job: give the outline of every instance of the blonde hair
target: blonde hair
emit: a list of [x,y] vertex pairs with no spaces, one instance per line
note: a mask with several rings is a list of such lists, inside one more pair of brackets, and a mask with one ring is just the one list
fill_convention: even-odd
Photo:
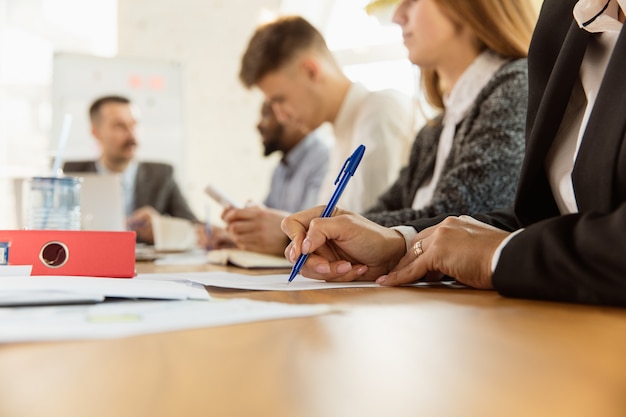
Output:
[[[472,30],[476,36],[481,50],[486,48],[506,58],[515,59],[523,58],[527,56],[530,41],[538,15],[537,1],[533,0],[436,0],[442,11],[448,15],[453,21],[462,22]],[[431,106],[444,110],[443,95],[438,75],[434,69],[423,69],[421,73],[421,82],[426,99]]]

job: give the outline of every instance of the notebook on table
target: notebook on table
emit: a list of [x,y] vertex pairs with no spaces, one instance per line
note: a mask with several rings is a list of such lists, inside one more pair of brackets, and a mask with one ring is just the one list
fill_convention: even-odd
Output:
[[253,252],[237,249],[219,249],[208,251],[207,256],[208,262],[213,264],[224,265],[231,264],[243,268],[271,268],[275,269],[292,267],[292,263],[287,260],[283,257]]

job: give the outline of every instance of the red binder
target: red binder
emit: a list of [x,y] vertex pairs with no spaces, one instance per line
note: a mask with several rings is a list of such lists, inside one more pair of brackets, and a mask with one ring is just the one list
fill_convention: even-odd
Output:
[[136,236],[135,232],[90,231],[24,230],[0,230],[0,246],[5,247],[6,257],[9,265],[32,265],[32,275],[57,275],[131,278],[135,276],[135,244]]

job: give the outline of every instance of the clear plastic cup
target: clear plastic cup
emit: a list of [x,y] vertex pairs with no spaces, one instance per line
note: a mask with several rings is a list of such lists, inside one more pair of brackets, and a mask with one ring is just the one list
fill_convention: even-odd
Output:
[[35,177],[25,182],[24,199],[25,221],[26,229],[39,230],[81,230],[80,196],[81,180],[75,177]]

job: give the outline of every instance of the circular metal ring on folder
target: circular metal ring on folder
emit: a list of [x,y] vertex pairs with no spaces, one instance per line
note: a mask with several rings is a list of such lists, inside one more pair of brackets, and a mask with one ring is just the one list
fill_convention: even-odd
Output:
[[56,241],[52,241],[47,243],[43,245],[39,254],[39,258],[42,263],[46,266],[50,268],[58,268],[66,264],[69,258],[69,250],[66,245],[60,242]]

